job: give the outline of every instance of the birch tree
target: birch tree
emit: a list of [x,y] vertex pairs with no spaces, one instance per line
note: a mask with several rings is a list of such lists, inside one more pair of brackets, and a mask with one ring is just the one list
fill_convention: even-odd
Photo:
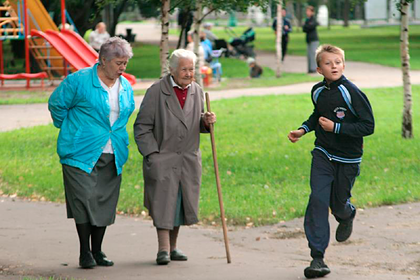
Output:
[[410,76],[410,68],[409,45],[409,5],[414,0],[400,0],[400,2],[396,5],[401,14],[401,22],[400,47],[401,63],[403,79],[404,101],[403,110],[402,133],[403,138],[413,138],[412,108],[412,94]]
[[282,59],[282,32],[283,28],[282,7],[282,0],[280,0],[277,6],[277,17],[276,38],[276,77],[279,78],[281,77]]
[[161,73],[161,77],[165,76],[169,71],[168,69],[169,49],[169,16],[170,4],[170,0],[162,0],[161,15],[161,29],[160,52],[160,59]]
[[200,43],[200,36],[199,38],[202,19],[202,8],[203,10],[202,2],[201,0],[197,0],[196,3],[196,10],[194,14],[193,24],[194,28],[194,33],[193,37],[194,43],[194,53],[195,53],[197,57],[197,61],[195,67],[195,80],[201,87],[203,86],[200,65],[200,55],[199,51]]

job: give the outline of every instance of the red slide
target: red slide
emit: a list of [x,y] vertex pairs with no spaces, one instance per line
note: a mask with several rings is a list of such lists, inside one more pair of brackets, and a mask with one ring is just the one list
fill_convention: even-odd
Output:
[[[69,30],[63,30],[60,34],[56,31],[48,30],[45,33],[41,31],[33,30],[31,32],[31,36],[36,36],[44,38],[77,70],[94,65],[98,59],[98,55],[96,51],[89,45],[84,41],[84,39],[74,32]],[[136,83],[136,77],[127,73],[122,74],[130,83],[132,85]]]

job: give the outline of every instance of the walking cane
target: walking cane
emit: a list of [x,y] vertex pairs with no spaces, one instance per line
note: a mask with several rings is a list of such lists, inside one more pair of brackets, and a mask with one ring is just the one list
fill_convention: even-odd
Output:
[[[227,259],[227,263],[231,263],[231,260],[229,247],[227,233],[227,229],[224,210],[223,203],[219,173],[217,160],[216,147],[215,139],[214,134],[214,124],[209,125],[210,129],[210,133],[212,149],[213,158],[216,181],[220,209],[224,238]],[[206,91],[206,96],[207,112],[211,112],[209,95]]]

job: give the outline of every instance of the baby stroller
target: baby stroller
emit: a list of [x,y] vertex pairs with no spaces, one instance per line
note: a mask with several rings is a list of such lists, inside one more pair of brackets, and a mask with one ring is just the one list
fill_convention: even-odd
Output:
[[240,37],[236,36],[235,32],[230,28],[225,28],[226,34],[227,32],[230,36],[234,37],[229,40],[229,44],[233,47],[233,51],[231,51],[231,55],[238,57],[242,55],[246,58],[250,57],[254,57],[255,59],[255,54],[253,50],[254,46],[252,43],[255,39],[255,32],[252,27],[246,30]]

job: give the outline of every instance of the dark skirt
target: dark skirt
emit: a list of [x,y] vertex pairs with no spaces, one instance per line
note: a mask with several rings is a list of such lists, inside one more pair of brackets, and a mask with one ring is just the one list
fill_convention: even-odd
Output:
[[77,224],[90,223],[91,225],[101,227],[110,225],[114,223],[116,214],[116,209],[119,196],[121,181],[121,175],[117,175],[115,163],[115,156],[112,154],[104,154],[100,157],[91,173],[89,174],[78,168],[63,164],[62,166],[67,210],[67,218],[74,218]]

